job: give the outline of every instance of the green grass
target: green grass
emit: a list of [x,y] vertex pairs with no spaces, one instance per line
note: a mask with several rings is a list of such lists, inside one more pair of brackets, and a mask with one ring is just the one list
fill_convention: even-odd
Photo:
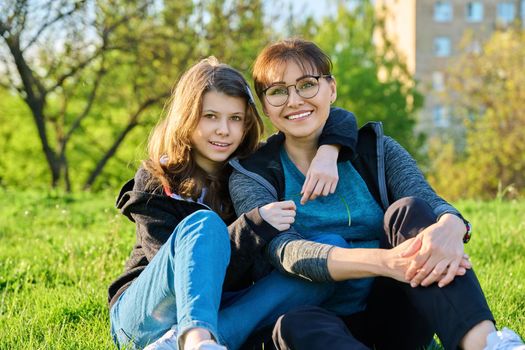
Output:
[[124,261],[134,240],[133,226],[113,208],[113,195],[59,195],[34,193],[0,192],[0,349],[109,349],[113,347],[108,329],[107,300],[107,287],[111,280],[122,271]]
[[[134,227],[113,208],[114,194],[96,194],[82,193],[71,195],[8,191],[0,190],[0,349],[113,349],[109,333],[106,298],[108,284],[121,272],[134,240]],[[466,247],[491,306],[500,325],[514,328],[521,336],[525,334],[525,202],[474,202],[466,201],[457,205],[473,223],[475,233],[471,242]]]

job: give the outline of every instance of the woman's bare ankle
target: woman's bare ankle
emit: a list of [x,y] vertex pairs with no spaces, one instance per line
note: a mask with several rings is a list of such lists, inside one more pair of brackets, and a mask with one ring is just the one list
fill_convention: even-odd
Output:
[[469,330],[465,335],[461,341],[460,347],[465,350],[482,350],[486,346],[487,336],[491,333],[495,331],[496,329],[492,321],[485,320],[479,323]]
[[189,350],[195,347],[196,345],[205,340],[213,340],[210,332],[207,329],[198,327],[190,329],[183,335],[182,342],[184,350]]

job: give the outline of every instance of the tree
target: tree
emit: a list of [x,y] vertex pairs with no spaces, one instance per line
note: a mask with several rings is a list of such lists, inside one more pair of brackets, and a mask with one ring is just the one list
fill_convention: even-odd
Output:
[[[416,154],[423,140],[415,136],[414,131],[416,111],[422,106],[422,95],[417,91],[415,82],[393,44],[386,35],[384,22],[376,13],[374,7],[370,1],[354,2],[351,8],[340,1],[335,18],[327,17],[317,23],[310,18],[295,27],[295,32],[305,37],[313,39],[331,57],[334,64],[334,73],[337,83],[338,94],[336,105],[354,112],[361,125],[370,120],[384,121],[385,132],[403,144],[412,154]],[[381,40],[374,39],[377,35]]]
[[448,141],[454,144],[456,153],[454,159],[448,161],[446,167],[439,161],[434,161],[432,175],[435,185],[446,191],[451,180],[458,183],[462,191],[456,191],[455,196],[492,198],[501,192],[502,188],[513,188],[521,192],[525,187],[525,113],[523,109],[525,98],[525,78],[522,73],[525,66],[525,31],[516,28],[505,31],[495,32],[483,46],[481,52],[464,52],[447,74],[447,95],[446,100],[454,114],[464,125],[465,147],[458,147],[458,142]]
[[[122,0],[20,0],[7,0],[0,7],[0,70],[0,87],[16,94],[24,101],[32,117],[50,175],[50,182],[53,187],[63,185],[67,191],[75,187],[90,188],[110,161],[114,159],[124,141],[140,126],[151,127],[170,93],[170,88],[178,76],[199,58],[213,54],[226,61],[234,57],[241,68],[248,66],[265,37],[263,30],[260,1],[186,1]],[[214,24],[222,24],[222,31],[215,31]],[[138,139],[147,139],[145,128]]]
[[[68,159],[68,148],[73,137],[79,130],[83,122],[89,117],[96,102],[105,76],[112,70],[114,62],[111,55],[130,48],[115,35],[123,27],[129,24],[133,18],[141,17],[150,4],[146,1],[120,3],[116,1],[106,3],[81,0],[75,1],[11,1],[6,2],[0,10],[0,35],[4,42],[0,58],[6,71],[0,84],[7,89],[16,92],[23,100],[29,109],[32,116],[51,176],[51,185],[56,188],[62,179],[66,190],[71,190],[70,167]],[[146,108],[154,102],[151,98],[147,98],[140,103],[137,113]],[[114,11],[111,5],[115,5],[120,10]]]

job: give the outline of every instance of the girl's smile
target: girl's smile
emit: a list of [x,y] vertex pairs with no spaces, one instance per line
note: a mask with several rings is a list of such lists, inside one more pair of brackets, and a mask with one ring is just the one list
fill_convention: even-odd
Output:
[[245,126],[245,115],[247,106],[244,98],[238,97],[233,97],[213,90],[205,93],[203,97],[202,112],[199,122],[191,137],[192,147],[192,151],[196,162],[201,168],[210,173],[216,172],[230,157],[237,149],[243,139]]

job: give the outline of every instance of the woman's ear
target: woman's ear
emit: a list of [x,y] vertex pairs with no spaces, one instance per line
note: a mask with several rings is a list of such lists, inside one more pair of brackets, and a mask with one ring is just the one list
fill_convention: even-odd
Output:
[[330,87],[331,91],[330,100],[332,104],[336,99],[337,97],[337,89],[335,76],[330,79]]

